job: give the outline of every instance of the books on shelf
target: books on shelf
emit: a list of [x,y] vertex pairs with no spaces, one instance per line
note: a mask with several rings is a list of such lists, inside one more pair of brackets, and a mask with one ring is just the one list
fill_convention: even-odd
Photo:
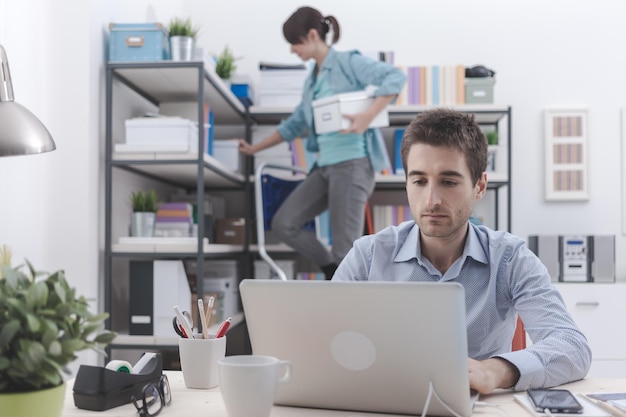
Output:
[[465,103],[465,67],[462,65],[434,65],[430,66],[399,66],[400,69],[404,71],[407,77],[407,81],[396,102],[397,105],[459,105]]
[[388,226],[393,225],[397,225],[405,221],[412,220],[410,208],[408,205],[374,205],[372,209],[372,216],[374,233],[376,233]]
[[193,213],[193,205],[187,202],[167,202],[161,204],[156,214],[155,231],[154,233],[156,237],[188,237],[192,236],[194,222]]

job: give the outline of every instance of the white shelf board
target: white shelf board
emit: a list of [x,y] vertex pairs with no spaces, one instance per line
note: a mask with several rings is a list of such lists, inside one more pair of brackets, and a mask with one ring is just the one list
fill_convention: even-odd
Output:
[[[402,175],[390,175],[376,174],[375,179],[377,186],[392,186],[405,187],[405,177]],[[503,182],[507,182],[507,174],[494,171],[488,171],[487,174],[488,182],[488,186],[498,184],[499,186]]]
[[[474,113],[478,123],[485,124],[493,124],[497,122],[508,113],[509,109],[507,106],[488,104],[469,104],[465,105],[445,106],[448,108],[467,113]],[[404,124],[408,124],[416,114],[437,108],[442,106],[408,105],[388,105],[390,125]],[[250,116],[259,122],[272,123],[277,123],[284,118],[290,115],[294,109],[293,107],[269,107],[251,106],[249,109]]]
[[[172,153],[154,152],[152,153],[113,153],[112,158],[114,162],[122,162],[136,170],[174,182],[192,187],[197,184],[197,153]],[[241,173],[232,171],[217,159],[210,155],[204,153],[203,157],[204,167],[204,180],[205,186],[219,188],[241,186],[245,183],[245,178]],[[179,164],[185,160],[188,164]]]
[[[172,335],[159,335],[155,336],[149,335],[136,335],[122,334],[118,333],[111,345],[126,345],[133,346],[131,345],[160,346],[178,346],[179,336],[175,334],[172,328]],[[243,322],[244,318],[244,312],[240,312],[232,316],[231,328]],[[215,333],[221,323],[217,323],[209,327],[209,333]]]
[[[114,243],[112,246],[112,252],[117,253],[196,253],[198,247],[196,243],[190,244],[147,243],[126,244],[118,243]],[[218,254],[239,253],[243,251],[243,245],[220,244],[210,243],[205,243],[203,246],[203,254]]]
[[198,102],[198,85],[201,71],[203,81],[204,101],[209,103],[215,118],[215,123],[224,124],[241,124],[245,122],[245,108],[224,82],[217,75],[212,68],[208,68],[200,61],[155,61],[153,62],[109,62],[108,66],[120,77],[133,86],[159,102]]

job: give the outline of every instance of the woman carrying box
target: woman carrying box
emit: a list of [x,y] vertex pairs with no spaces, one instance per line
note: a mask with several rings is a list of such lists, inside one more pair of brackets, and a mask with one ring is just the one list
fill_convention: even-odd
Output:
[[[405,74],[391,65],[362,56],[358,51],[338,52],[325,41],[332,32],[332,45],[338,41],[340,34],[339,22],[332,16],[323,16],[316,8],[302,7],[294,12],[283,25],[284,38],[291,44],[291,52],[299,56],[303,61],[314,60],[314,67],[305,82],[302,99],[291,116],[282,122],[274,133],[255,144],[250,144],[241,138],[239,148],[242,153],[250,155],[285,141],[290,142],[299,137],[306,138],[307,150],[319,154],[316,163],[305,179],[283,203],[273,218],[271,228],[279,239],[320,266],[327,279],[331,278],[336,268],[357,238],[363,234],[365,206],[375,186],[374,174],[385,169],[385,160],[379,130],[368,128],[371,121],[397,97],[405,83]],[[364,112],[343,116],[351,121],[351,125],[344,130],[316,135],[311,101],[341,93],[365,90],[366,86],[375,86],[373,103]],[[313,232],[303,229],[302,225],[329,209],[333,249],[329,252]]]

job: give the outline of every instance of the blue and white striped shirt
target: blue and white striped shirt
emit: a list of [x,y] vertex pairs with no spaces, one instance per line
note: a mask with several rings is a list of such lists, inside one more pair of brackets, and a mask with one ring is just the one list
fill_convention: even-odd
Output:
[[[443,275],[425,258],[421,256],[419,229],[413,220],[388,227],[378,233],[358,239],[335,273],[333,281],[369,280],[376,281],[448,281],[461,283],[465,290],[469,357],[480,360],[496,356],[506,359],[519,369],[520,377],[514,388],[519,391],[534,388],[554,386],[584,378],[591,364],[591,352],[586,339],[569,314],[558,291],[552,284],[547,269],[528,248],[523,240],[511,234],[468,223],[469,231],[462,254]],[[533,344],[524,350],[511,352],[511,343],[518,313]]]

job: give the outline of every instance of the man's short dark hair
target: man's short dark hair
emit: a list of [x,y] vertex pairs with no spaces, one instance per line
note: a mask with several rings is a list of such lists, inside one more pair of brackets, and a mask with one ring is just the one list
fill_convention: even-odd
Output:
[[403,136],[401,148],[401,157],[404,170],[408,175],[407,160],[410,149],[414,144],[422,144],[459,149],[465,156],[472,180],[475,185],[487,168],[487,139],[476,122],[473,115],[447,109],[435,109],[418,114],[408,125]]

